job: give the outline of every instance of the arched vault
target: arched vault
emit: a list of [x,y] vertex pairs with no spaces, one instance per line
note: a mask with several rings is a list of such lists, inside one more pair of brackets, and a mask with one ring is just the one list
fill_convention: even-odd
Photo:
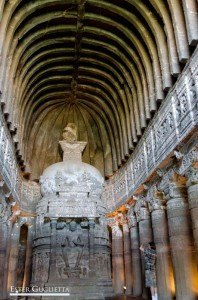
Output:
[[57,144],[61,137],[62,131],[68,122],[75,122],[78,127],[78,139],[87,141],[88,145],[84,153],[84,161],[93,164],[107,177],[112,175],[130,155],[152,116],[179,74],[184,64],[189,58],[194,45],[196,45],[198,37],[195,14],[196,10],[196,0],[147,0],[43,0],[14,0],[0,2],[0,82],[1,100],[6,118],[16,146],[18,156],[21,162],[31,174],[32,179],[37,179],[48,165],[55,163],[61,159],[61,154]]

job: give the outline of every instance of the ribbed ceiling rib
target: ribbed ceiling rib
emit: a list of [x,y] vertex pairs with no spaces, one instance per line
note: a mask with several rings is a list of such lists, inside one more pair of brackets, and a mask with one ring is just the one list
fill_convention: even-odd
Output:
[[122,164],[130,154],[164,96],[174,82],[174,78],[181,72],[181,62],[185,63],[190,55],[189,43],[193,46],[198,41],[193,24],[194,20],[189,21],[189,16],[186,10],[186,0],[181,1],[177,0],[172,1],[156,0],[145,1],[135,0],[78,0],[74,1],[66,0],[13,0],[4,2],[1,8],[0,42],[1,60],[0,80],[1,100],[17,149],[18,156],[25,165],[27,171],[31,170],[32,179],[38,178],[47,166],[60,160],[61,156],[58,142],[61,138],[62,131],[68,122],[75,122],[79,131],[79,139],[87,141],[88,145],[84,155],[84,161],[93,164],[107,177],[113,174]]

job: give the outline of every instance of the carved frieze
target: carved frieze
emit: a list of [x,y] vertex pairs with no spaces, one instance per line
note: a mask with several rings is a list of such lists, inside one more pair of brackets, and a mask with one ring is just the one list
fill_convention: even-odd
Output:
[[197,136],[196,135],[192,137],[193,142],[188,145],[184,145],[186,146],[182,148],[184,149],[181,149],[183,156],[182,154],[182,158],[178,167],[178,173],[184,176],[190,167],[195,165],[198,161],[198,144],[196,140],[197,140]]
[[24,210],[28,212],[35,212],[35,209],[38,202],[41,198],[41,196],[40,187],[38,183],[29,180],[29,181],[22,180],[21,196],[20,207]]
[[9,132],[1,110],[0,111],[0,173],[4,179],[7,185],[12,193],[13,196],[16,201],[19,201],[20,197],[20,192],[21,186],[17,183],[21,180],[21,176],[19,168],[16,160],[15,151],[10,134]]
[[[189,135],[195,127],[198,120],[197,105],[197,81],[198,51],[196,51],[189,65],[183,73],[173,89],[167,96],[156,115],[150,123],[145,132],[131,156],[130,160],[126,163],[125,168],[130,173],[126,177],[126,184],[124,183],[123,170],[121,170],[109,180],[114,186],[113,190],[115,202],[120,205],[121,202],[126,200],[126,195],[132,195],[154,170],[156,170],[161,162],[171,154],[183,139]],[[186,156],[185,154],[182,160],[182,164],[178,173],[183,174],[187,164],[190,165],[189,161],[191,157],[195,156],[195,152],[193,150]],[[118,182],[122,182],[122,187],[126,186],[128,190],[122,194],[118,186]],[[167,184],[164,179],[160,187],[164,189]]]

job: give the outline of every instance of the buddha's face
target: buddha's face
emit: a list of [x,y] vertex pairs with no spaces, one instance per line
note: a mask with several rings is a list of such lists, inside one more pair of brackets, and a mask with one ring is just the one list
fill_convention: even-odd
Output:
[[76,231],[77,227],[77,223],[74,221],[73,220],[70,224],[70,230],[72,231]]

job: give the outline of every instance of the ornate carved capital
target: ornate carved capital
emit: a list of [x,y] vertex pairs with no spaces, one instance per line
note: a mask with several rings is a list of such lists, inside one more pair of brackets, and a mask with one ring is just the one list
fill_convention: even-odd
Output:
[[148,203],[149,207],[149,211],[152,212],[154,210],[158,210],[165,209],[165,204],[166,202],[164,197],[164,193],[158,190],[156,184],[156,183],[150,187],[147,193],[147,195],[146,199]]
[[128,211],[127,216],[128,224],[129,228],[134,227],[138,226],[137,225],[137,221],[136,216],[134,211],[134,207],[132,206],[131,206]]
[[[185,177],[180,175],[177,173],[175,168],[172,168],[167,171],[162,178],[162,179],[159,184],[157,184],[157,190],[163,192],[164,196],[163,199],[166,200],[173,197],[173,195],[176,195],[181,193],[181,187],[184,192],[184,188],[186,183],[186,179]],[[178,190],[178,192],[175,191]],[[177,195],[176,197],[178,197]]]
[[162,198],[163,199],[157,198],[153,198],[149,203],[149,208],[150,212],[154,211],[155,210],[162,210],[166,209],[165,202],[166,201]]
[[169,197],[172,198],[183,198],[183,199],[187,198],[187,193],[186,186],[178,183],[179,182],[173,182],[169,184]]
[[187,182],[187,186],[198,184],[198,167],[190,167],[186,174],[187,178],[188,178]]
[[144,220],[150,218],[150,216],[148,208],[148,203],[146,201],[146,197],[144,195],[140,195],[136,197],[137,200],[135,206],[134,205],[134,210],[136,214],[137,222],[141,222],[139,221]]
[[124,233],[128,233],[129,231],[128,221],[126,215],[127,214],[119,213],[118,212],[117,219],[120,224],[121,226],[122,224],[123,230]]
[[108,219],[108,226],[110,226],[112,230],[112,238],[122,238],[123,234],[122,235],[122,231],[119,225],[119,223],[116,217]]
[[138,222],[151,218],[150,217],[149,209],[145,207],[141,207],[136,213],[137,221]]

